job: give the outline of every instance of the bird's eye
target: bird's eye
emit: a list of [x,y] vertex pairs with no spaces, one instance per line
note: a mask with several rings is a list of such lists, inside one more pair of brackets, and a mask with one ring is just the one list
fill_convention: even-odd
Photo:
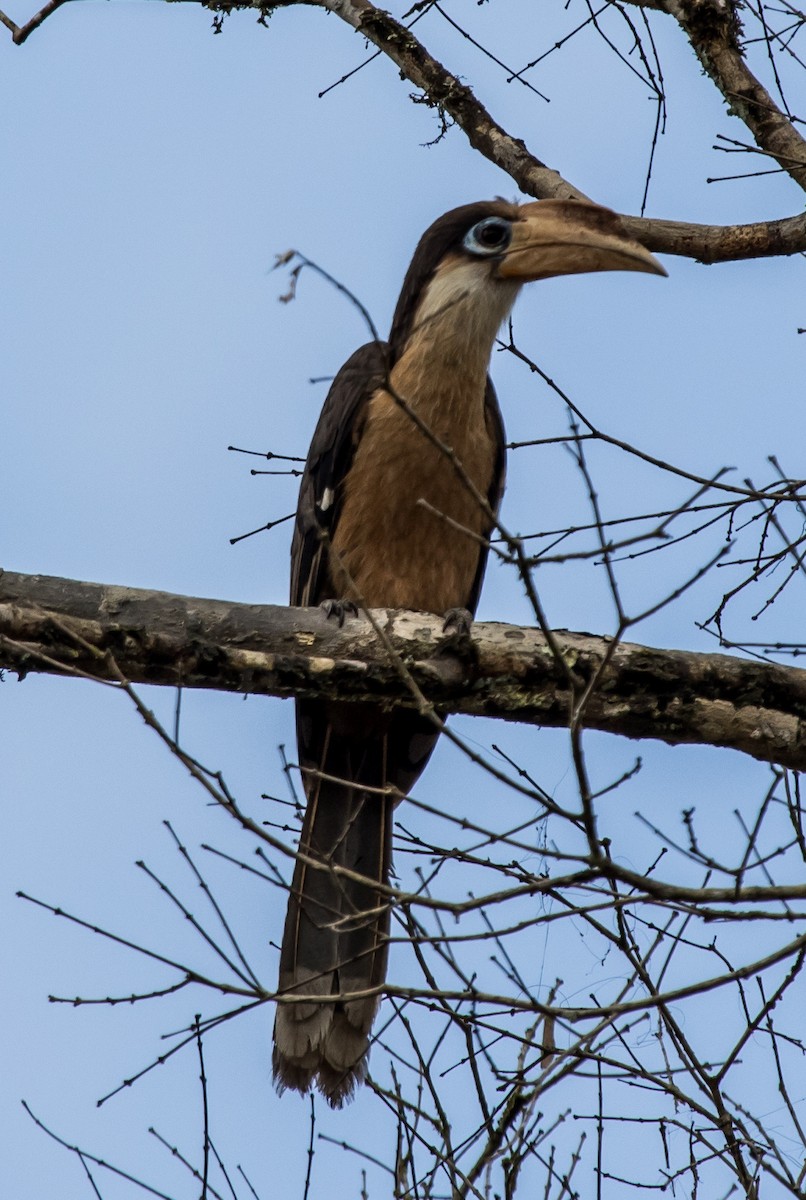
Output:
[[511,239],[511,223],[499,217],[488,217],[474,225],[465,236],[463,244],[465,249],[472,253],[479,255],[494,255],[500,253],[508,247]]

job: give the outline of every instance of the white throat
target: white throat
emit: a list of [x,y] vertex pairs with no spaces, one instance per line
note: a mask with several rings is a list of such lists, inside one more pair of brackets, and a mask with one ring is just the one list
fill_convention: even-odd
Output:
[[416,312],[410,341],[417,344],[419,353],[436,354],[446,363],[454,364],[459,360],[470,370],[483,369],[485,378],[495,337],[513,305],[521,286],[519,281],[492,279],[489,261],[458,260],[452,257],[441,264],[427,286]]

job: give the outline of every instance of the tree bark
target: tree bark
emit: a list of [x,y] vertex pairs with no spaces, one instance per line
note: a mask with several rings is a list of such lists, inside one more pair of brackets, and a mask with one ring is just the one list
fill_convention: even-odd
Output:
[[[302,695],[417,706],[416,689],[443,715],[460,713],[555,727],[568,725],[571,700],[567,674],[539,630],[489,623],[476,623],[469,638],[443,634],[440,616],[379,610],[372,615],[385,634],[386,645],[366,617],[348,618],[341,629],[319,610],[250,605],[48,577],[0,572],[0,667],[19,673],[42,672],[114,681],[123,676],[130,682],[279,696]],[[806,769],[806,670],[724,656],[645,647],[582,633],[555,631],[554,639],[581,688],[601,672],[582,715],[585,727],[630,737],[733,748],[759,759],[795,769]]]

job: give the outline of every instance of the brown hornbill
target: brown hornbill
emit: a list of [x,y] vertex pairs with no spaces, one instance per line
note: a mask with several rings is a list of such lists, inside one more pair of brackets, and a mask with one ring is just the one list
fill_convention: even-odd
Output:
[[[345,605],[442,613],[459,608],[475,612],[487,557],[486,542],[503,493],[505,458],[503,423],[488,370],[494,340],[523,283],[558,275],[609,270],[666,273],[652,255],[625,234],[616,214],[587,202],[550,200],[519,205],[498,200],[462,206],[443,215],[423,235],[406,274],[387,343],[372,342],[357,350],[337,374],[321,412],[302,477],[292,550],[291,605],[307,606],[335,600],[341,616]],[[289,900],[280,960],[273,1068],[276,1086],[306,1092],[314,1082],[330,1104],[339,1107],[365,1075],[371,1028],[385,978],[390,924],[389,882],[394,804],[411,789],[429,758],[438,736],[433,724],[415,711],[372,704],[299,698],[296,705],[298,752],[307,804]]]

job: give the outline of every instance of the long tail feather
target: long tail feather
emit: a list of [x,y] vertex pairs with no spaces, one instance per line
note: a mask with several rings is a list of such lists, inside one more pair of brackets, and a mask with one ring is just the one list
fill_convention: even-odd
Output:
[[340,1107],[365,1075],[372,1026],[386,975],[391,908],[385,890],[391,867],[393,811],[398,796],[378,794],[387,786],[406,792],[422,769],[436,739],[433,728],[413,713],[384,714],[381,725],[376,708],[368,722],[364,706],[302,702],[298,705],[298,739],[308,801],[289,900],[280,960],[278,996],[306,997],[302,1000],[278,1001],[274,1037],[273,1069],[276,1086],[304,1092],[314,1083],[332,1106]]

